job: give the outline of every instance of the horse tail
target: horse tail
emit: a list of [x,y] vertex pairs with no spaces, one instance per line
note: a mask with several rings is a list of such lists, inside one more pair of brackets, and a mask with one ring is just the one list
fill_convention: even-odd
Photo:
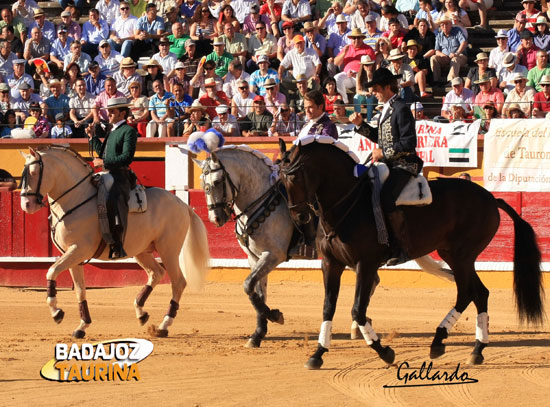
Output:
[[189,226],[182,249],[180,253],[179,262],[185,278],[190,289],[194,291],[198,291],[202,289],[209,270],[210,256],[206,227],[200,218],[190,206],[186,205],[189,212]]
[[531,225],[519,216],[519,215],[511,206],[501,199],[496,199],[498,207],[508,214],[512,219],[514,223],[515,238],[514,241],[514,288],[519,317],[521,322],[527,319],[528,324],[541,325],[543,321],[543,305],[544,289],[542,281],[542,274],[540,266],[541,258],[541,253],[536,241],[536,235]]

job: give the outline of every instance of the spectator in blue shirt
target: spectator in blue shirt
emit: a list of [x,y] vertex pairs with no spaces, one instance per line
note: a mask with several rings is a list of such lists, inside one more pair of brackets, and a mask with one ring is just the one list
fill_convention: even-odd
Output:
[[278,74],[274,69],[269,68],[270,64],[269,58],[265,55],[257,56],[257,62],[259,69],[253,72],[250,77],[249,84],[250,90],[252,93],[256,93],[262,96],[266,95],[266,90],[264,86],[265,81],[270,78],[274,78],[277,84],[280,82]]
[[165,28],[164,21],[161,17],[157,16],[157,6],[153,3],[148,3],[146,7],[146,15],[140,17],[137,22],[135,33],[135,38],[131,53],[132,59],[137,61],[140,57],[145,56],[150,57],[157,51],[159,41],[165,32]]
[[85,76],[86,87],[86,91],[94,96],[98,95],[105,90],[105,84],[106,76],[102,73],[98,63],[94,61],[89,64],[88,70],[89,74]]
[[64,61],[65,57],[71,53],[71,44],[74,40],[70,37],[68,37],[66,25],[60,25],[57,31],[58,37],[53,43],[50,50],[50,58],[51,62],[55,64],[60,71],[63,71],[64,67]]
[[151,121],[147,124],[146,137],[155,137],[158,130],[158,137],[167,137],[167,124],[172,121],[170,117],[168,107],[170,100],[174,98],[173,94],[164,90],[163,80],[158,79],[153,82],[153,89],[156,93],[150,98],[149,105],[149,110],[151,114]]
[[460,27],[453,27],[451,19],[447,16],[444,16],[438,21],[440,29],[436,37],[435,54],[430,59],[430,63],[433,74],[433,80],[436,82],[441,82],[441,67],[450,66],[447,80],[450,81],[459,75],[460,67],[467,65],[467,57],[465,53],[467,45],[467,41]]
[[194,0],[184,0],[182,3],[180,11],[182,15],[186,17],[187,19],[191,19],[194,15],[195,11],[197,7],[200,3],[198,1]]
[[49,85],[50,91],[52,95],[45,99],[44,102],[43,108],[45,108],[48,119],[51,123],[56,123],[56,117],[60,112],[66,118],[69,112],[69,97],[61,93],[61,83],[58,79],[53,79]]
[[30,38],[32,29],[36,27],[40,28],[43,35],[50,43],[51,45],[57,37],[56,33],[55,26],[52,22],[46,20],[45,17],[44,10],[38,9],[34,14],[34,23],[31,24],[28,29],[28,35]]
[[507,32],[508,40],[508,44],[510,51],[516,53],[521,43],[520,35],[526,28],[526,22],[527,22],[525,14],[518,13],[515,20],[514,27]]
[[103,40],[108,40],[110,34],[109,27],[106,21],[100,19],[98,10],[94,8],[89,10],[89,21],[86,21],[83,25],[81,44],[82,44],[82,51],[87,54],[94,59],[98,52],[99,43]]
[[172,89],[175,97],[169,101],[169,113],[170,117],[173,121],[168,124],[168,137],[181,136],[183,133],[184,123],[187,107],[191,106],[193,102],[193,98],[189,95],[184,93],[184,89],[182,84],[178,82],[172,85]]

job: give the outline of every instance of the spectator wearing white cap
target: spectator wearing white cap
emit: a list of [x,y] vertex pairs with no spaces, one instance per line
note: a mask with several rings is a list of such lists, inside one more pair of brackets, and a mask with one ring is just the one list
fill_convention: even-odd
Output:
[[115,20],[120,14],[120,5],[119,0],[100,0],[96,3],[95,7],[98,11],[101,19],[105,20],[111,27]]
[[548,62],[548,56],[547,51],[543,50],[538,50],[536,57],[536,65],[531,69],[529,71],[527,75],[528,85],[536,89],[537,93],[543,90],[540,85],[540,81],[543,76],[550,74],[550,65]]
[[240,136],[240,131],[238,122],[236,117],[230,114],[228,105],[220,105],[215,108],[217,115],[212,122],[212,127],[221,132],[224,137],[235,137]]
[[245,80],[239,80],[237,83],[238,88],[238,93],[233,95],[231,102],[231,112],[233,116],[240,118],[244,117],[253,111],[253,100],[256,94],[250,91],[249,83]]
[[59,25],[57,29],[58,36],[51,46],[50,55],[50,59],[53,64],[55,64],[60,71],[63,71],[64,65],[64,58],[71,53],[70,46],[74,40],[68,36],[67,27],[64,25]]
[[489,57],[489,61],[488,66],[495,69],[498,74],[503,67],[502,62],[504,55],[510,51],[508,44],[508,37],[505,30],[500,29],[495,37],[497,42],[497,47],[493,48],[490,52]]
[[412,103],[410,108],[412,113],[415,120],[426,120],[429,118],[425,116],[424,111],[424,106],[419,102],[414,102],[416,103]]
[[61,21],[62,21],[61,25],[65,25],[67,28],[68,37],[72,38],[75,41],[81,41],[82,31],[81,25],[72,19],[72,13],[68,10],[64,10],[61,14]]
[[29,26],[27,32],[30,37],[33,28],[38,27],[41,31],[43,35],[51,44],[57,37],[56,29],[54,24],[46,19],[44,11],[41,9],[39,9],[34,12],[34,22]]
[[319,19],[318,25],[319,29],[326,29],[328,36],[339,31],[338,21],[343,22],[341,21],[345,20],[348,28],[351,24],[351,17],[343,12],[343,4],[339,1],[333,1],[331,6],[326,12],[323,18]]
[[178,61],[175,66],[174,70],[174,74],[169,80],[169,91],[174,93],[173,87],[177,84],[181,84],[184,90],[185,95],[190,93],[190,84],[188,79],[186,75],[186,69],[184,63],[180,61]]
[[214,51],[206,56],[206,61],[213,61],[216,67],[215,71],[217,75],[223,78],[227,74],[228,70],[229,63],[233,60],[233,55],[225,50],[225,40],[221,37],[216,37],[213,42]]
[[344,48],[347,45],[351,43],[351,39],[347,36],[351,31],[349,27],[346,19],[341,13],[336,19],[337,31],[330,33],[327,43],[328,69],[329,75],[332,76],[336,75],[339,71],[339,67],[334,64],[334,57],[338,55]]
[[517,63],[517,58],[515,54],[511,52],[504,54],[502,62],[503,67],[499,73],[499,79],[498,77],[499,85],[500,89],[506,94],[514,88],[513,79],[514,74],[518,72],[524,74],[527,78],[528,71],[526,67]]
[[109,41],[113,50],[120,52],[123,57],[130,57],[133,41],[135,38],[135,32],[137,25],[137,17],[130,13],[130,4],[126,1],[122,1],[119,5],[119,9],[120,13],[116,16],[111,26],[110,31]]
[[531,87],[527,85],[527,79],[523,73],[516,73],[513,77],[514,88],[508,94],[504,103],[502,113],[503,117],[509,117],[509,109],[511,104],[518,104],[526,117],[530,117],[531,115],[532,102],[534,99],[536,91]]
[[243,66],[239,59],[234,59],[229,65],[227,74],[224,80],[223,90],[229,99],[233,98],[234,96],[238,94],[238,85],[239,81],[244,80],[249,81],[250,75],[244,71]]
[[34,81],[30,75],[25,72],[25,67],[26,59],[15,59],[13,62],[13,73],[9,74],[5,80],[10,88],[11,99],[15,99],[19,97],[20,93],[18,88],[21,83],[25,82],[29,84],[34,89]]
[[464,83],[461,77],[455,77],[451,82],[452,90],[447,93],[445,97],[441,112],[441,115],[449,120],[451,117],[451,110],[452,106],[458,103],[464,103],[466,107],[466,113],[470,113],[473,109],[473,105],[475,96],[473,92],[469,89],[464,87]]
[[122,60],[122,56],[118,52],[111,49],[110,43],[106,40],[101,40],[99,44],[99,53],[94,59],[100,67],[100,71],[107,77],[112,76],[119,71],[120,67],[120,63]]
[[89,10],[89,20],[84,22],[81,43],[83,52],[94,58],[98,53],[99,43],[103,40],[108,40],[110,32],[109,27],[106,21],[100,19],[98,10],[93,8]]

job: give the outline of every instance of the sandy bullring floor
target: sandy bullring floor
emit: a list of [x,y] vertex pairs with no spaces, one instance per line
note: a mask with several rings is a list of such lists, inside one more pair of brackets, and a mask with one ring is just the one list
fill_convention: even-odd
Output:
[[[139,287],[89,290],[88,297],[93,323],[88,330],[87,342],[129,337],[150,339],[154,344],[153,354],[139,364],[141,380],[137,382],[114,382],[62,383],[46,381],[39,376],[40,369],[53,355],[55,343],[71,343],[70,334],[79,321],[74,293],[68,290],[60,291],[58,301],[67,314],[61,326],[54,324],[45,303],[45,290],[0,288],[0,405],[5,406],[49,405],[54,406],[130,405],[163,406],[387,406],[547,406],[550,402],[550,324],[537,329],[518,326],[511,289],[492,289],[490,299],[490,345],[485,351],[485,365],[473,367],[465,364],[474,342],[475,316],[473,305],[465,312],[447,342],[447,354],[434,362],[434,369],[451,372],[461,363],[460,369],[479,383],[428,387],[386,388],[382,386],[399,384],[396,365],[388,368],[362,340],[349,340],[349,331],[353,286],[343,285],[333,328],[333,345],[320,372],[303,369],[303,364],[315,349],[322,312],[323,291],[321,283],[283,283],[270,285],[268,304],[284,311],[286,325],[270,325],[269,335],[259,350],[242,347],[255,325],[255,317],[239,283],[209,283],[203,293],[184,293],[178,316],[167,339],[149,338],[146,328],[136,322],[132,303]],[[421,289],[385,288],[381,285],[373,298],[368,314],[373,320],[374,328],[395,351],[397,364],[407,361],[411,367],[419,368],[423,361],[429,362],[428,352],[435,328],[454,303],[455,290],[448,288]],[[158,324],[166,310],[170,295],[170,286],[164,285],[155,290],[146,307],[152,316],[150,323]],[[546,294],[546,304],[550,303],[550,294]]]

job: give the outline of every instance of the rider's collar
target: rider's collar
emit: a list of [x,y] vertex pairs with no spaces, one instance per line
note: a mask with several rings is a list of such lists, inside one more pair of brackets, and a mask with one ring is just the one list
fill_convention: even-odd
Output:
[[113,131],[119,127],[127,121],[124,120],[122,120],[118,122],[113,125],[112,130]]

